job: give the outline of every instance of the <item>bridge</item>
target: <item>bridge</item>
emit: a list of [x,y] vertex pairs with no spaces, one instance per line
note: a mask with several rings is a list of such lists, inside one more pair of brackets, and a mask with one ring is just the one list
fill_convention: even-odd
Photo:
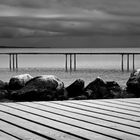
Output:
[[53,53],[49,52],[51,53],[41,52],[25,52],[27,53],[23,52],[17,52],[13,53],[0,53],[0,55],[8,55],[9,57],[9,67],[10,71],[18,71],[19,66],[18,61],[18,56],[21,55],[61,55],[65,56],[65,70],[66,72],[71,71],[69,72],[76,71],[77,69],[77,57],[81,55],[108,55],[112,56],[117,55],[121,57],[121,64],[120,62],[121,66],[120,65],[121,71],[124,71],[125,70],[124,67],[124,56],[127,56],[127,66],[126,70],[128,71],[130,71],[130,56],[132,56],[132,70],[136,69],[135,68],[135,57],[136,55],[140,55],[140,53],[139,52],[131,53],[132,52],[126,53],[127,52],[123,53],[124,52],[119,53],[113,52],[115,53],[111,52],[103,52],[99,53],[101,52],[91,53]]

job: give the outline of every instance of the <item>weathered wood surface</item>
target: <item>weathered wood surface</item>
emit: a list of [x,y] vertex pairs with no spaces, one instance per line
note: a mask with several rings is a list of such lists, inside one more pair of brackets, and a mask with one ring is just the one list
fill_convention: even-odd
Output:
[[26,102],[4,103],[0,103],[0,140],[30,140],[28,139],[37,140],[80,140],[84,139],[84,140],[88,139],[95,140],[110,140],[114,139],[125,140],[140,140],[140,98],[135,98],[131,99],[97,100],[68,101],[63,101],[41,102]]

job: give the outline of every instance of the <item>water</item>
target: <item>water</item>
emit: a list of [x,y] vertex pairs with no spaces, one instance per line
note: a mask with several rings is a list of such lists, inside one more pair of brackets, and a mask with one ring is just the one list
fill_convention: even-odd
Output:
[[[121,56],[119,55],[114,55],[116,56],[111,55],[107,56],[109,55],[79,55],[81,56],[77,56],[77,68],[100,69],[120,69],[121,67]],[[19,58],[19,67],[28,68],[28,67],[37,68],[64,68],[65,66],[65,56],[55,55],[57,56],[51,55],[20,55]],[[53,48],[36,48],[38,49],[32,48],[22,49],[16,48],[18,49],[9,48],[6,49],[2,48],[1,47],[0,52],[44,52],[87,52],[85,53],[92,52],[140,52],[140,48],[66,48],[68,49],[60,48],[59,49]],[[0,68],[8,68],[9,64],[9,62],[8,64],[9,59],[7,55],[1,55],[0,58]],[[140,66],[140,57],[139,55],[135,57],[135,68],[139,68]],[[130,56],[130,66],[132,69],[132,56]],[[126,55],[124,58],[124,66],[126,69]]]

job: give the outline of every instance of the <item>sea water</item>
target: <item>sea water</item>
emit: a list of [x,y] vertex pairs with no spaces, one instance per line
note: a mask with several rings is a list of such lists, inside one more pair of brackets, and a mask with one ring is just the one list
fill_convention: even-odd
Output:
[[[140,52],[140,48],[0,48],[0,52],[6,53],[23,52],[29,52],[33,53],[34,52],[59,53],[67,52],[68,53],[92,53],[101,52],[99,53],[106,52],[113,52],[117,53],[122,52]],[[121,69],[121,55],[77,55],[77,68],[98,69],[114,69],[118,70]],[[18,56],[19,68],[65,68],[65,56],[63,55],[20,55]],[[8,68],[9,66],[9,56],[7,55],[0,55],[0,68]],[[140,55],[136,55],[138,56],[135,56],[135,68],[140,68]],[[125,55],[124,58],[124,67],[126,70],[126,63],[127,65],[126,57]],[[130,67],[132,70],[132,56],[130,56]]]

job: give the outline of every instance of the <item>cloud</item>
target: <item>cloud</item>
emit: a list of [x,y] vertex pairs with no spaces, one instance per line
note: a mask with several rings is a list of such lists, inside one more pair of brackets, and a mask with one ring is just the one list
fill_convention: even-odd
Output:
[[3,38],[18,38],[33,37],[49,37],[54,36],[52,37],[56,36],[60,36],[64,34],[65,33],[60,32],[62,33],[58,32],[53,32],[45,31],[37,29],[22,28],[16,27],[5,27],[1,28],[0,26],[0,37]]
[[0,0],[0,4],[12,6],[28,8],[39,8],[39,9],[43,8],[47,9],[48,8],[54,9],[59,8],[59,9],[63,8],[70,9],[74,7],[76,8],[80,8],[85,9],[92,10],[96,9],[106,11],[110,13],[112,13],[122,15],[140,15],[139,10],[140,5],[140,1],[138,0]]
[[16,17],[14,18],[1,18],[0,21],[0,37],[12,38],[33,37],[45,37],[64,36],[87,36],[106,35],[114,35],[112,36],[119,35],[140,35],[140,25],[138,24],[127,23],[112,21],[103,21],[101,22],[100,20],[90,21],[85,21],[57,20],[39,19],[41,20],[36,19],[20,18],[20,19]]
[[[84,1],[79,2],[79,7],[75,0],[76,6],[74,6],[74,1],[71,2],[66,0],[65,1],[61,0],[5,0],[1,0],[0,3],[0,37],[9,37],[13,38],[18,37],[32,37],[41,36],[45,37],[52,36],[50,37],[57,36],[86,36],[103,35],[101,34],[108,35],[140,35],[140,19],[138,15],[134,16],[129,15],[130,11],[127,9],[131,9],[130,7],[125,9],[122,13],[129,12],[126,14],[121,15],[119,11],[116,13],[112,10],[114,5],[109,1],[104,0],[106,4],[103,8],[99,8],[96,0],[96,6],[91,8],[87,7],[87,4],[84,9]],[[91,5],[91,0],[88,0],[88,4]],[[116,4],[120,5],[120,1]],[[61,6],[66,5],[66,8]],[[129,0],[129,6],[131,2]],[[107,8],[107,2],[109,6]],[[110,6],[110,11],[109,9]]]

